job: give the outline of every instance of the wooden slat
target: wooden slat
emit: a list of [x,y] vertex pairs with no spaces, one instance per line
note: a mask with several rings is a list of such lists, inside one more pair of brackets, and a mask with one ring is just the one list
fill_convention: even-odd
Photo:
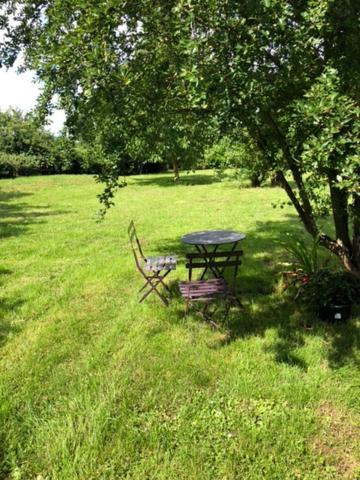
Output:
[[204,299],[208,300],[212,299],[225,298],[229,296],[222,293],[212,293],[208,292],[201,295],[194,295],[194,294],[190,292],[191,293],[184,293],[182,294],[183,298],[196,301],[199,300],[204,300]]
[[192,290],[195,292],[199,292],[206,291],[210,292],[211,291],[213,292],[222,290],[220,291],[226,290],[226,287],[225,287],[221,285],[188,285],[184,287],[181,287],[183,291],[184,290]]
[[195,292],[214,291],[225,291],[229,290],[227,288],[220,285],[208,285],[196,286],[189,285],[181,287],[181,291],[190,291],[190,290]]
[[241,260],[233,260],[229,261],[218,261],[220,262],[215,261],[187,263],[185,268],[203,268],[210,267],[208,268],[217,267],[225,267],[238,266],[242,264]]
[[205,281],[204,284],[198,285],[194,285],[190,283],[186,285],[185,286],[181,285],[181,288],[193,289],[194,291],[209,290],[207,291],[214,290],[225,290],[230,288],[226,285],[222,284],[207,284]]
[[229,286],[226,281],[222,278],[216,278],[214,279],[204,280],[184,281],[179,283],[179,285],[196,286],[201,286],[205,285],[212,286]]
[[204,280],[200,280],[186,281],[180,282],[180,284],[184,284],[189,285],[189,284],[193,285],[202,284],[223,284],[227,282],[224,279],[220,278],[211,278],[213,279]]
[[237,250],[239,251],[235,251],[231,252],[232,251],[224,252],[214,252],[194,253],[190,253],[186,254],[186,258],[189,259],[206,258],[227,257],[229,258],[233,256],[240,256],[244,255],[242,250]]
[[215,297],[213,298],[220,297],[227,297],[228,295],[224,294],[226,293],[216,292],[205,292],[200,295],[201,294],[195,294],[192,292],[183,292],[182,296],[185,298],[190,299],[195,299],[208,298]]
[[189,291],[191,292],[182,292],[182,296],[185,298],[191,298],[195,299],[198,298],[202,298],[207,297],[205,298],[216,297],[224,297],[229,296],[223,292],[208,292],[196,293]]
[[180,282],[179,285],[180,292],[183,297],[189,300],[196,300],[209,301],[217,298],[221,296],[225,297],[233,294],[233,291],[226,281],[222,279],[215,279],[215,280],[187,282]]

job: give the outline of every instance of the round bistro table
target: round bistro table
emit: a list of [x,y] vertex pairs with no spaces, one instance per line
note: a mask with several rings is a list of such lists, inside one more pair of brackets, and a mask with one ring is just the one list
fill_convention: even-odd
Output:
[[[228,230],[209,230],[205,231],[200,231],[187,234],[181,237],[182,242],[186,244],[194,245],[199,253],[203,253],[216,252],[219,246],[230,244],[232,244],[232,247],[229,253],[234,252],[238,243],[247,237],[244,233]],[[200,279],[203,279],[206,272],[209,267],[206,267]],[[215,271],[211,269],[216,277],[219,277],[219,272]],[[208,250],[210,246],[212,250]]]

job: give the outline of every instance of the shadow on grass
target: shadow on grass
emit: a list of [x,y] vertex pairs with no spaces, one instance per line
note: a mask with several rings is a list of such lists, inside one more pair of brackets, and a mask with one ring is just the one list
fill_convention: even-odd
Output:
[[[14,236],[18,236],[25,233],[29,225],[36,224],[40,224],[45,222],[45,218],[50,216],[66,214],[68,211],[56,211],[52,210],[48,207],[32,205],[19,201],[19,200],[27,198],[34,194],[16,191],[0,191],[0,239],[2,239]],[[2,296],[0,291],[0,346],[5,344],[9,335],[16,333],[20,330],[19,327],[15,327],[7,318],[23,304],[23,300],[16,298],[7,298]],[[0,289],[7,275],[13,274],[11,271],[0,266]],[[41,209],[41,211],[36,211],[36,209]]]
[[[241,244],[244,254],[243,263],[236,281],[236,290],[245,306],[244,310],[232,309],[227,320],[221,320],[220,311],[215,314],[214,319],[226,333],[212,348],[219,348],[239,339],[251,336],[264,336],[269,329],[276,331],[276,338],[266,350],[274,355],[275,360],[307,371],[308,365],[299,353],[306,342],[306,337],[315,336],[324,339],[327,344],[327,360],[331,368],[338,368],[350,360],[356,363],[356,353],[360,346],[360,332],[355,319],[342,323],[325,323],[310,315],[288,295],[279,293],[279,283],[282,271],[287,268],[285,263],[290,260],[281,243],[286,239],[286,232],[302,236],[306,236],[296,216],[289,215],[285,220],[276,222],[272,221],[259,221],[253,230],[246,232],[247,238]],[[191,247],[181,243],[180,239],[166,239],[154,246],[158,251],[175,253],[180,257],[179,266],[184,266],[186,252],[192,251]],[[177,320],[184,321],[184,308],[175,280],[170,282],[172,292],[179,305],[176,314]],[[188,272],[183,271],[177,275],[185,279]]]
[[8,314],[13,312],[20,307],[23,303],[22,299],[12,300],[0,297],[0,348],[7,342],[8,336],[19,332],[20,328],[15,326],[10,322],[5,319]]
[[147,177],[141,176],[137,177],[137,176],[132,177],[132,183],[139,185],[166,187],[186,186],[207,185],[215,183],[222,181],[221,180],[212,175],[198,174],[188,174],[182,173],[179,180],[175,183],[172,176],[168,174],[166,175],[151,176]]
[[[28,225],[36,223],[44,223],[43,218],[51,216],[60,215],[68,213],[67,211],[58,211],[50,210],[49,207],[30,205],[22,202],[20,203],[16,201],[22,198],[32,196],[32,193],[16,192],[6,192],[0,191],[0,238],[4,238],[21,235],[23,233],[27,230]],[[40,209],[43,211],[36,211],[36,209]],[[42,210],[49,209],[46,211]]]
[[[355,355],[360,349],[360,330],[358,325],[356,325],[356,320],[353,319],[345,323],[340,322],[328,324],[326,326],[325,338],[329,343],[329,356],[328,358],[330,366],[334,368],[340,367],[344,365],[347,358],[353,358],[354,362],[360,367],[360,363]],[[355,314],[360,315],[359,308]]]
[[[12,313],[24,303],[21,299],[12,300],[7,298],[2,297],[0,292],[0,347],[4,345],[7,339],[10,334],[16,333],[20,330],[5,319],[8,315],[8,314]],[[7,275],[10,275],[13,271],[0,267],[0,288],[1,288]]]

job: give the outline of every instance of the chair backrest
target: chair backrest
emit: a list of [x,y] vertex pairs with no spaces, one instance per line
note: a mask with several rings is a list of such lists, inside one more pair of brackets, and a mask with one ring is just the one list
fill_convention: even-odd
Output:
[[219,252],[190,253],[186,255],[187,262],[186,264],[186,268],[189,269],[189,279],[191,282],[192,276],[192,269],[204,269],[208,268],[209,270],[222,273],[224,269],[230,267],[234,267],[234,278],[237,276],[238,268],[242,263],[240,259],[244,251],[238,250],[237,251]]
[[128,228],[128,233],[132,250],[134,255],[135,260],[137,268],[141,270],[142,270],[139,259],[139,255],[144,260],[145,260],[145,256],[144,256],[140,242],[137,235],[135,226],[133,221],[131,221]]

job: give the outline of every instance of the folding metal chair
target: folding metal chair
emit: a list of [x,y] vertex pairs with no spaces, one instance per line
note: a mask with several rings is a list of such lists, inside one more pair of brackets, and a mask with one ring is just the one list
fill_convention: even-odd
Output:
[[164,281],[165,278],[171,271],[176,269],[176,255],[166,256],[144,256],[141,245],[136,232],[135,226],[133,221],[131,221],[128,228],[128,233],[137,269],[145,280],[145,283],[139,291],[139,293],[145,290],[145,292],[139,301],[140,303],[148,297],[151,292],[155,292],[167,307],[169,303],[166,297],[159,291],[158,287],[163,286],[171,296],[170,290]]
[[[179,283],[180,292],[186,303],[185,312],[187,316],[190,304],[195,305],[199,303],[202,304],[202,308],[198,309],[198,313],[206,320],[209,320],[212,325],[217,326],[211,319],[208,313],[209,304],[215,302],[221,299],[226,301],[226,311],[225,315],[227,318],[231,306],[236,305],[242,308],[243,307],[240,301],[237,297],[235,290],[223,277],[224,269],[230,267],[234,267],[234,278],[236,278],[238,268],[241,264],[240,256],[244,253],[241,251],[233,251],[229,252],[217,252],[193,253],[185,255],[187,259],[186,267],[189,271],[189,277],[188,281]],[[212,271],[221,272],[221,278],[216,278],[205,280],[192,280],[192,274],[194,269],[202,269],[208,268]]]

